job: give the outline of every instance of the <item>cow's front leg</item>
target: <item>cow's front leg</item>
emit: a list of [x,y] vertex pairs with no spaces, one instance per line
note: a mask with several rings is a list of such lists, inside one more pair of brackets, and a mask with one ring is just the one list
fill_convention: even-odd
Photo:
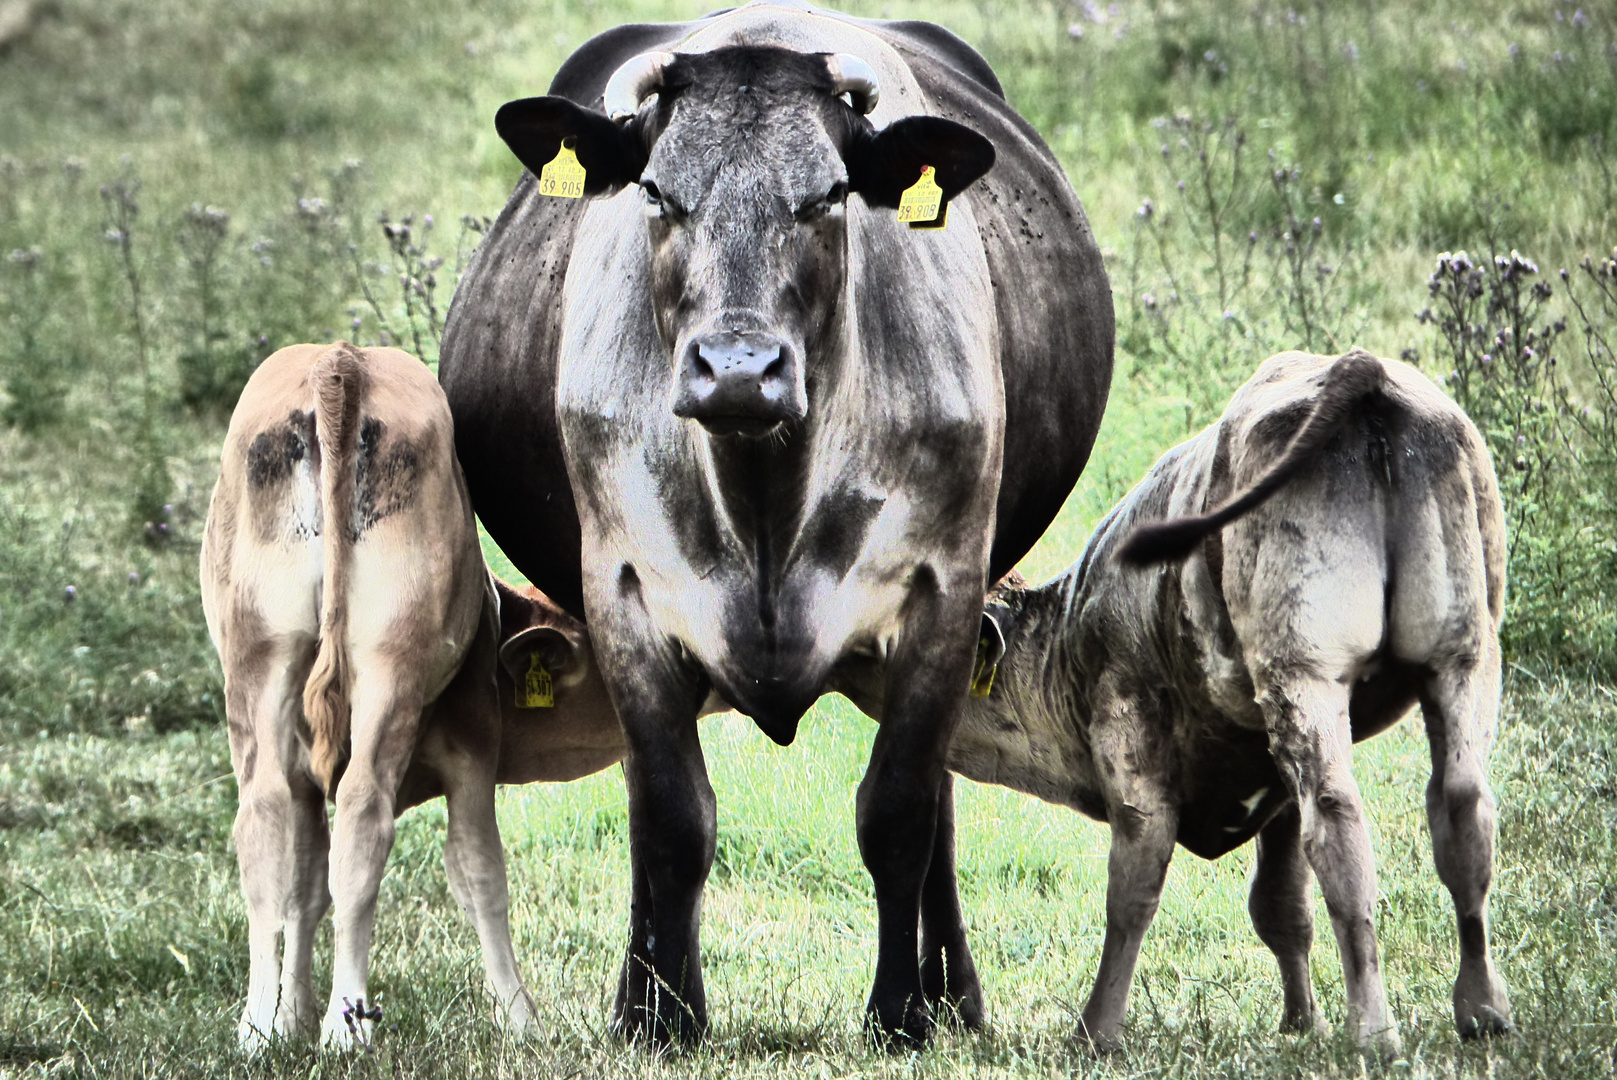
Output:
[[1339,681],[1290,671],[1278,674],[1258,668],[1255,675],[1273,753],[1281,773],[1298,804],[1303,849],[1321,887],[1341,954],[1350,1032],[1357,1042],[1390,1058],[1399,1052],[1402,1043],[1389,1015],[1379,961],[1373,915],[1376,890],[1375,868],[1362,797],[1351,771],[1351,737],[1348,686]]
[[1312,875],[1302,849],[1300,813],[1295,803],[1290,803],[1262,828],[1256,840],[1256,862],[1250,889],[1248,909],[1256,932],[1277,959],[1283,990],[1283,1011],[1280,1030],[1290,1032],[1326,1031],[1327,1026],[1316,1006],[1309,965],[1314,928],[1314,914],[1311,899]]
[[1167,737],[1167,724],[1153,713],[1144,697],[1120,687],[1109,677],[1099,680],[1090,742],[1102,784],[1111,832],[1105,931],[1102,954],[1091,994],[1081,1017],[1078,1037],[1100,1051],[1120,1049],[1122,1028],[1141,942],[1156,912],[1176,840],[1178,824],[1177,806],[1170,793],[1170,765],[1161,752]]
[[[920,1045],[929,1037],[933,1021],[922,984],[919,957],[919,924],[923,895],[938,833],[939,800],[948,741],[963,710],[975,648],[980,605],[970,588],[956,591],[975,600],[969,607],[935,591],[916,594],[888,670],[883,717],[857,797],[857,828],[861,854],[873,880],[877,906],[879,944],[873,988],[867,1007],[867,1022],[874,1035],[887,1047],[898,1049]],[[958,922],[958,899],[950,899],[956,910],[950,918]],[[948,888],[954,888],[951,865]]]
[[701,698],[693,678],[663,651],[647,649],[619,664],[609,659],[605,665],[628,748],[623,764],[627,789],[633,884],[630,941],[612,1024],[630,1040],[645,1038],[657,1046],[694,1043],[707,1031],[707,1015],[699,952],[699,930],[702,892],[714,858],[716,841],[716,806],[697,732],[697,713]]
[[985,1014],[981,984],[968,946],[965,922],[959,897],[955,848],[954,777],[946,772],[941,782],[932,854],[922,892],[920,970],[923,993],[935,1017],[944,1022],[957,1021],[968,1029],[977,1030],[985,1024]]
[[1480,665],[1455,665],[1432,676],[1422,703],[1430,745],[1432,769],[1426,800],[1437,872],[1454,900],[1460,941],[1460,968],[1453,992],[1454,1019],[1461,1038],[1497,1035],[1511,1030],[1511,1011],[1505,986],[1493,963],[1488,943],[1487,898],[1491,882],[1495,823],[1495,801],[1486,778],[1486,764],[1496,723],[1499,697],[1499,661],[1497,645],[1492,643]]

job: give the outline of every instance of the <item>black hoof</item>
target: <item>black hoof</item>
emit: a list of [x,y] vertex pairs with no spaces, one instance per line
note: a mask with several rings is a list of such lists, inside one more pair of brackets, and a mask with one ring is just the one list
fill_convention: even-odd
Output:
[[1506,1036],[1513,1031],[1512,1019],[1487,1006],[1479,1006],[1478,1015],[1456,1025],[1462,1042],[1468,1042]]
[[885,1009],[873,1002],[867,1006],[865,1028],[874,1046],[880,1051],[895,1054],[904,1054],[924,1049],[929,1043],[933,1028],[933,1020],[924,999],[905,1002],[902,1008]]

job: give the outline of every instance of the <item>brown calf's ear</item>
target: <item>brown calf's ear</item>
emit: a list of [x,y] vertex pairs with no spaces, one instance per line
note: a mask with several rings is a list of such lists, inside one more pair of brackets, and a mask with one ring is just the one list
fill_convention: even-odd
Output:
[[560,685],[570,685],[582,678],[593,659],[589,643],[584,635],[547,625],[524,628],[502,643],[499,652],[501,666],[518,686],[522,685],[536,658],[539,664]]
[[849,175],[849,190],[859,192],[870,206],[897,208],[903,192],[919,180],[923,166],[931,165],[946,203],[987,172],[996,160],[993,144],[981,134],[959,123],[934,116],[911,116],[896,121],[877,133],[867,127],[857,127],[843,158]]
[[573,140],[570,146],[585,171],[584,192],[591,195],[637,181],[646,164],[646,153],[637,124],[619,125],[601,114],[561,97],[549,96],[510,101],[499,109],[494,122],[498,133],[512,151],[536,177],[557,155],[565,139]]

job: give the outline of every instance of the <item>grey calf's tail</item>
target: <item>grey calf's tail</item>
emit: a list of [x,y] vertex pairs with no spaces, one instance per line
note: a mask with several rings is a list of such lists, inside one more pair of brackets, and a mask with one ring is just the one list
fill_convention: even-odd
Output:
[[1338,358],[1328,370],[1311,414],[1293,437],[1278,461],[1253,485],[1210,512],[1137,526],[1117,551],[1116,558],[1125,565],[1142,566],[1185,559],[1200,540],[1262,504],[1275,493],[1332,438],[1357,404],[1385,384],[1385,368],[1377,357],[1356,348]]
[[347,640],[348,612],[348,579],[353,541],[351,524],[356,478],[355,460],[365,376],[362,357],[354,347],[342,341],[320,357],[310,369],[309,380],[315,396],[316,435],[320,450],[323,554],[321,631],[317,655],[304,690],[304,710],[311,733],[311,768],[322,789],[331,796],[338,764],[349,737],[352,676]]

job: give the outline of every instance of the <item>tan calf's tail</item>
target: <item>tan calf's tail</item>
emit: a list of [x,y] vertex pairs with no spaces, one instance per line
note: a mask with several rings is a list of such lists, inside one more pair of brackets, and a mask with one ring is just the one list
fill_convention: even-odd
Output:
[[311,732],[311,769],[323,789],[331,796],[338,764],[349,737],[351,672],[347,643],[348,607],[348,579],[353,542],[352,525],[356,478],[356,454],[365,377],[362,357],[356,348],[342,342],[320,357],[310,370],[309,380],[315,396],[315,429],[320,451],[323,554],[321,631],[317,656],[304,689],[304,710]]
[[1356,348],[1337,359],[1327,371],[1312,412],[1294,436],[1277,462],[1253,485],[1207,513],[1138,526],[1118,549],[1116,558],[1125,565],[1142,566],[1185,559],[1200,540],[1262,504],[1275,493],[1330,440],[1362,399],[1382,389],[1386,371],[1379,359]]

